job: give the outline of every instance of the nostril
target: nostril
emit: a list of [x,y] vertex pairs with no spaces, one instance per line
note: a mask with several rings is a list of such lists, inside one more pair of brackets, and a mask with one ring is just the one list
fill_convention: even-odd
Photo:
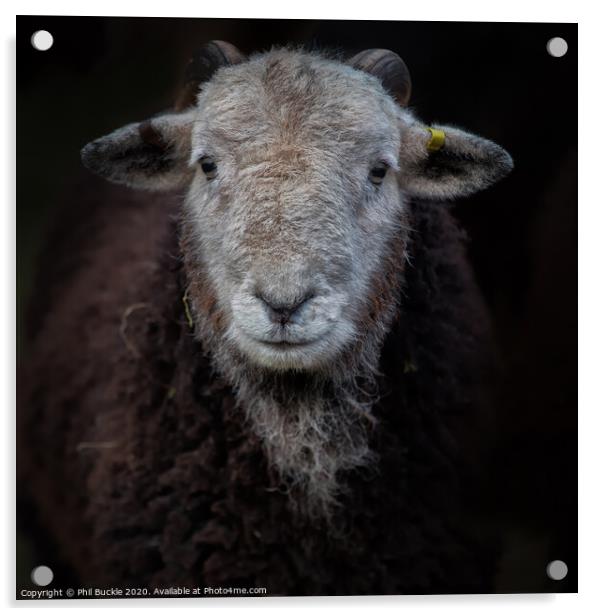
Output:
[[290,319],[292,315],[295,311],[295,308],[280,307],[276,307],[270,306],[271,316],[273,321],[278,322],[282,325],[285,325]]
[[282,325],[286,325],[295,315],[300,309],[313,295],[308,294],[301,299],[302,300],[286,304],[268,300],[264,296],[260,295],[257,296],[262,302],[272,322]]

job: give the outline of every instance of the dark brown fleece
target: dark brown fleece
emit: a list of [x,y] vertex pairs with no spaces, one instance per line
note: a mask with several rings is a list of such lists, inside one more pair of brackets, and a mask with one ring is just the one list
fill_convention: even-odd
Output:
[[444,205],[414,202],[410,217],[412,234],[400,315],[385,344],[381,364],[380,401],[373,410],[378,420],[372,443],[380,458],[377,473],[356,472],[347,477],[350,488],[332,531],[293,518],[276,476],[268,470],[260,444],[245,426],[228,385],[212,372],[205,352],[193,338],[182,299],[185,287],[177,239],[178,197],[140,194],[94,182],[94,199],[87,199],[58,231],[47,253],[32,308],[32,335],[19,384],[19,488],[31,498],[41,522],[61,550],[57,557],[68,563],[85,586],[262,586],[273,595],[483,592],[491,591],[492,567],[489,549],[470,538],[470,518],[460,505],[466,444],[484,409],[488,359],[488,322],[464,255],[462,236]]

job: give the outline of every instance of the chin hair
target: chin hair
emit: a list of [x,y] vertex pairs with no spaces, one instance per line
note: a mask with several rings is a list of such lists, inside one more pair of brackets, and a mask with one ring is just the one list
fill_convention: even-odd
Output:
[[238,403],[244,413],[249,426],[262,442],[269,464],[275,469],[285,486],[291,507],[297,513],[307,518],[330,520],[340,503],[340,497],[346,490],[343,476],[346,471],[373,466],[377,458],[370,449],[370,436],[376,421],[372,413],[372,405],[376,399],[375,368],[365,365],[351,373],[348,362],[340,362],[338,369],[326,371],[288,370],[273,370],[252,364],[230,349],[224,354],[217,353],[214,357],[217,369],[234,385]]
[[378,361],[382,342],[386,328],[375,328],[361,338],[353,340],[336,355],[330,354],[329,361],[321,364],[321,369],[275,369],[253,362],[238,346],[233,336],[216,332],[209,321],[201,317],[198,333],[205,345],[209,346],[214,367],[233,387],[239,407],[244,413],[248,425],[261,441],[269,463],[281,479],[288,494],[291,509],[300,516],[314,520],[331,521],[346,490],[345,473],[355,469],[369,470],[375,466],[377,458],[370,448],[371,435],[377,422],[372,410],[377,394]]

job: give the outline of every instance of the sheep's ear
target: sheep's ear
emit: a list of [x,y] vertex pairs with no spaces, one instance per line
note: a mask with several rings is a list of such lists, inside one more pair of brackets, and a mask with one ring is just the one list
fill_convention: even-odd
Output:
[[82,162],[88,169],[113,182],[127,185],[132,187],[153,190],[167,190],[184,186],[192,178],[192,171],[189,166],[191,131],[193,120],[193,111],[178,113],[172,113],[161,115],[140,123],[132,123],[86,145],[81,152]]
[[412,195],[423,198],[448,199],[470,195],[491,185],[507,175],[513,168],[512,158],[504,149],[492,142],[454,127],[442,126],[426,127],[416,123],[406,127],[402,130],[399,175],[402,188]]

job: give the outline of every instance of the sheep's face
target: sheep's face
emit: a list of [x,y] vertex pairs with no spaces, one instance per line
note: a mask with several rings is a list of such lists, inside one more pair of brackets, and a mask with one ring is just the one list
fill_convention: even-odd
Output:
[[186,203],[186,227],[210,280],[226,325],[226,339],[254,363],[274,370],[320,370],[361,336],[363,314],[372,291],[370,282],[390,248],[391,239],[404,234],[404,207],[396,176],[400,143],[399,109],[375,78],[340,64],[309,56],[280,52],[220,71],[200,94],[192,130],[190,163],[194,171]]
[[368,328],[385,332],[394,313],[396,294],[382,286],[398,280],[390,270],[392,254],[398,257],[397,270],[403,267],[408,197],[448,198],[469,194],[494,182],[511,169],[511,159],[499,146],[461,130],[445,127],[445,147],[433,153],[430,132],[393,98],[370,71],[370,66],[392,67],[393,80],[402,73],[403,62],[392,53],[376,62],[369,53],[368,67],[362,70],[312,54],[283,49],[259,55],[237,65],[221,68],[204,84],[194,105],[181,112],[162,115],[140,124],[131,124],[85,147],[82,158],[87,166],[114,181],[148,189],[186,188],[183,242],[193,306],[201,333],[209,327],[233,352],[270,371],[320,371],[331,366],[337,357],[372,334]]

